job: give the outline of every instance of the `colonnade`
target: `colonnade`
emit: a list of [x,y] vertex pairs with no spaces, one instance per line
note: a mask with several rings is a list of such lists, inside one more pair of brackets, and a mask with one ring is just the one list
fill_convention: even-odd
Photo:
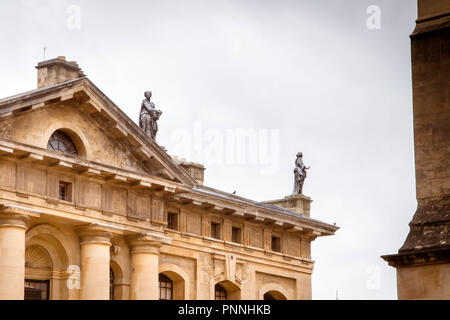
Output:
[[[25,214],[20,214],[3,210],[0,214],[0,300],[24,300],[25,262],[25,238],[29,217]],[[101,227],[94,225],[78,228],[81,249],[80,266],[81,273],[80,300],[108,300],[110,292],[110,259],[111,233]],[[131,270],[130,299],[137,300],[159,299],[158,277],[159,251],[162,241],[156,237],[147,235],[138,235],[129,238],[131,253]]]

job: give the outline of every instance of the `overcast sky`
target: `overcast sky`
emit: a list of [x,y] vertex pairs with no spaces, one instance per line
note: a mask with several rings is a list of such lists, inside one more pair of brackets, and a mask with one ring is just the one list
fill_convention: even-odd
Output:
[[[313,244],[312,255],[316,262],[313,278],[313,299],[335,299],[338,289],[340,299],[396,299],[396,270],[388,266],[379,255],[394,253],[401,247],[409,230],[408,225],[416,208],[414,170],[410,54],[409,36],[413,30],[416,17],[416,0],[336,0],[140,1],[10,1],[0,0],[0,98],[36,88],[36,64],[43,59],[43,48],[45,43],[47,60],[62,55],[79,63],[88,77],[131,118],[137,121],[144,90],[151,89],[157,108],[163,111],[159,124],[157,142],[173,154],[205,163],[205,184],[229,192],[236,190],[239,195],[260,201],[281,198],[292,192],[295,154],[302,150],[305,164],[311,166],[303,192],[314,199],[310,216],[342,227],[333,237],[318,238]],[[230,134],[239,134],[239,129],[261,138],[251,143],[247,157],[242,158],[238,148],[229,144]],[[381,22],[370,20],[371,24],[382,29],[368,29],[367,21],[373,14],[366,11],[371,4],[380,7]]]

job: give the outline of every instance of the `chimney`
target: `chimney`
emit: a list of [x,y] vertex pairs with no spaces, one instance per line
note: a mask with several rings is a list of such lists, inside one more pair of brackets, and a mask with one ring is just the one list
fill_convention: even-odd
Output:
[[191,162],[189,162],[183,161],[180,165],[188,172],[191,177],[193,177],[196,182],[200,185],[202,185],[204,181],[204,172],[205,168],[202,164]]
[[79,78],[85,76],[81,69],[75,61],[66,61],[66,58],[64,56],[60,56],[57,58],[39,62],[36,67],[38,70],[38,88],[50,86],[67,81]]

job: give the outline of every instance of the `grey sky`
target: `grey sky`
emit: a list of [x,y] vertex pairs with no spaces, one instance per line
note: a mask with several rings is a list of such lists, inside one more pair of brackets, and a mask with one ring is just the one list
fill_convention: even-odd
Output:
[[[36,88],[36,63],[42,60],[43,45],[47,45],[46,58],[62,55],[78,62],[90,79],[136,122],[144,90],[151,89],[156,106],[163,111],[157,141],[173,154],[177,148],[172,134],[181,129],[193,132],[195,122],[205,130],[249,129],[258,130],[279,129],[279,166],[275,175],[261,174],[261,165],[230,165],[206,163],[205,184],[257,200],[268,200],[283,197],[292,191],[294,159],[297,151],[304,151],[304,163],[311,166],[303,192],[313,198],[312,217],[331,223],[336,222],[341,228],[334,237],[316,239],[312,253],[316,263],[313,279],[313,299],[335,299],[337,288],[341,299],[396,299],[395,271],[378,256],[396,252],[406,238],[409,223],[416,206],[415,197],[409,33],[413,30],[416,17],[416,0],[335,0],[249,1],[8,1],[0,0],[0,71],[0,98]],[[366,26],[368,5],[381,7],[381,30],[369,30]],[[79,28],[72,28],[71,13],[66,12],[72,4],[81,9]],[[376,280],[378,270],[380,282],[377,289]]]

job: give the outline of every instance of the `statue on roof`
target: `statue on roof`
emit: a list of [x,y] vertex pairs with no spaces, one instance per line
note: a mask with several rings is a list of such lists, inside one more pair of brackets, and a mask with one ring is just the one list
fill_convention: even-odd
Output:
[[155,108],[155,103],[151,102],[152,92],[150,91],[145,91],[144,94],[145,98],[142,102],[139,120],[139,125],[144,131],[148,135],[154,140],[155,140],[158,129],[157,121],[162,113],[161,111]]
[[302,194],[303,185],[306,177],[307,175],[307,170],[311,167],[306,167],[303,162],[302,156],[303,158],[303,156],[302,152],[298,152],[296,156],[294,174],[295,179],[294,182],[294,188],[293,193],[294,195],[298,194]]

